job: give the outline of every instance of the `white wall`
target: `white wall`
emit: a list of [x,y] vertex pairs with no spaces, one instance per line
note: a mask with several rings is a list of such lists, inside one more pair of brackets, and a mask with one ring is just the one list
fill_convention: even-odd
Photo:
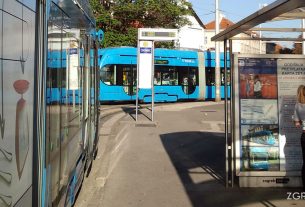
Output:
[[205,33],[204,30],[193,16],[189,16],[187,17],[191,23],[190,25],[187,25],[183,27],[179,30],[179,39],[177,43],[176,41],[176,45],[178,48],[182,48],[195,49],[204,50],[204,37]]
[[[259,47],[260,41],[256,40],[234,40],[233,43],[233,52],[245,53],[252,54],[259,54],[260,52],[260,45]],[[205,50],[206,50],[213,48],[214,50],[215,46],[215,42],[211,41],[211,39],[214,35],[215,37],[215,30],[206,30],[205,33],[206,36],[205,41]],[[266,43],[263,42],[262,44],[261,51],[262,49],[262,54],[265,54],[266,52]],[[238,35],[236,36],[238,37],[249,37],[249,35],[243,33]],[[223,52],[224,48],[223,43],[222,41],[220,44],[220,51]]]

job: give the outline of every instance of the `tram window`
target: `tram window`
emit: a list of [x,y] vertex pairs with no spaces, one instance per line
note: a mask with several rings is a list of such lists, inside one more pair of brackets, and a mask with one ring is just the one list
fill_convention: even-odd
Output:
[[[225,77],[224,72],[224,68],[221,68],[221,84],[222,86],[225,85],[225,80],[224,79]],[[230,85],[230,70],[227,70],[227,78],[226,76],[227,80],[227,85]]]
[[196,86],[198,82],[197,80],[198,74],[197,76],[198,69],[193,68],[189,68],[189,78],[191,82],[190,83],[190,84],[195,86],[195,84]]
[[65,68],[48,68],[48,77],[49,77],[47,81],[47,86],[50,88],[65,88],[66,86],[66,77]]
[[103,67],[100,72],[100,77],[101,81],[105,83],[107,85],[116,85],[115,73],[116,65],[107,65]]
[[209,86],[214,86],[215,84],[215,68],[206,68],[206,85]]
[[179,75],[179,85],[197,85],[198,83],[198,68],[192,67],[178,67]]
[[178,85],[178,76],[177,72],[175,68],[167,68],[169,69],[165,69],[162,73],[162,85]]
[[154,79],[154,85],[161,85],[161,71],[157,70],[159,71],[155,70]]
[[178,73],[175,67],[160,66],[156,66],[155,69],[155,79],[154,81],[155,85],[178,85]]
[[[210,86],[214,86],[215,84],[215,68],[206,68],[206,85]],[[221,85],[223,86],[225,84],[224,79],[225,75],[224,77],[224,68],[221,68]],[[227,84],[230,85],[230,70],[227,70]]]

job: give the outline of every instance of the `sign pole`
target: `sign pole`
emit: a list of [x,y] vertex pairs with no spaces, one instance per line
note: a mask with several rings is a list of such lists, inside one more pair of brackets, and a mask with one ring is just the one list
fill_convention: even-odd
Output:
[[[138,105],[139,93],[138,95],[139,91],[139,55],[137,57],[137,76],[136,91],[136,123],[138,120]],[[140,47],[140,44],[138,39],[138,53],[136,54],[139,54]]]
[[137,77],[137,85],[136,108],[136,122],[138,119],[138,113],[139,89],[151,89],[151,121],[154,122],[154,101],[155,97],[154,90],[154,45],[155,41],[173,41],[178,39],[178,29],[166,29],[158,28],[160,29],[152,28],[138,28],[138,46]]

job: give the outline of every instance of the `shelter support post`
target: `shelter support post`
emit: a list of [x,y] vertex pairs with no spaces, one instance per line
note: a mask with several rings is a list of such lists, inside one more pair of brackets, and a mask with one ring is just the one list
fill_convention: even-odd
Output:
[[234,135],[234,113],[235,115],[234,108],[234,103],[233,105],[234,98],[233,85],[234,87],[233,76],[234,72],[233,61],[233,40],[229,40],[229,45],[230,65],[230,79],[229,81],[230,85],[229,112],[230,117],[229,122],[229,127],[228,129],[230,133],[231,154],[231,160],[230,164],[231,170],[231,187],[235,186],[234,185],[235,167],[235,159],[236,161],[235,154],[235,140]]
[[[227,65],[228,57],[227,51],[228,51],[227,45],[228,43],[226,38],[224,41],[224,84],[225,94],[224,92],[225,100],[224,108],[225,112],[225,129],[226,155],[226,187],[233,187],[233,176],[234,178],[233,169],[233,153],[232,134],[230,128],[231,124],[228,123],[232,121],[229,119],[231,114],[231,100],[228,95],[228,82],[227,71],[228,63]],[[230,53],[231,55],[231,51],[232,45],[230,45]],[[230,79],[230,84],[231,82],[231,77]],[[231,98],[232,94],[230,94]]]
[[224,85],[225,93],[224,91],[225,101],[224,107],[225,115],[225,136],[226,148],[225,152],[226,156],[226,187],[228,187],[229,183],[229,155],[228,150],[229,152],[228,139],[228,128],[227,123],[228,125],[228,120],[227,101],[228,103],[227,96],[227,79],[226,75],[227,71],[227,52],[226,54],[227,48],[227,40],[224,40]]

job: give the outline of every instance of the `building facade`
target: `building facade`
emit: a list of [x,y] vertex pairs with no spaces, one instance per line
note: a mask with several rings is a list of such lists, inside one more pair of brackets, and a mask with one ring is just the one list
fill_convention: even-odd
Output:
[[[266,54],[266,43],[263,42],[259,40],[233,40],[233,52],[239,53],[256,54]],[[205,25],[206,28],[205,33],[205,41],[204,39],[205,46],[204,50],[215,50],[215,42],[211,41],[211,37],[215,36],[215,21],[213,21]],[[234,25],[234,23],[223,16],[221,16],[220,21],[220,31],[222,31],[233,25]],[[259,35],[260,34],[254,32],[250,33],[243,33],[236,36],[238,38],[245,38],[258,37]],[[220,44],[220,51],[223,52],[224,50],[224,46],[222,41]]]
[[191,15],[187,16],[188,20],[189,20],[190,24],[186,25],[179,29],[179,39],[176,43],[176,48],[186,49],[201,50],[202,52],[205,48],[205,41],[204,43],[205,35],[205,27],[201,20],[200,19],[194,11],[192,11],[193,15]]

